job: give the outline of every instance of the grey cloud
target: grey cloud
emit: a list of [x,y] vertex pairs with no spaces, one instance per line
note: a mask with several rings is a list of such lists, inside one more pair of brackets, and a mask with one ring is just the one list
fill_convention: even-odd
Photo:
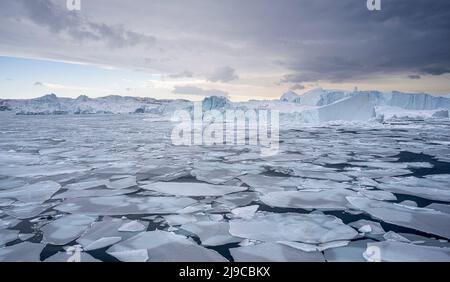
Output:
[[421,79],[421,76],[419,75],[409,75],[408,78],[413,80],[417,80]]
[[171,74],[168,76],[171,78],[192,78],[194,75],[194,73],[190,71],[186,70],[184,71],[179,73]]
[[[84,1],[82,11],[78,14],[64,10],[65,0],[0,0],[0,53],[20,53],[21,55],[38,56],[55,59],[65,59],[69,57],[81,62],[100,62],[127,68],[155,68],[167,75],[179,75],[179,71],[188,69],[194,73],[206,74],[211,70],[224,65],[232,66],[241,72],[257,75],[261,73],[267,74],[276,69],[278,75],[280,68],[286,75],[281,80],[286,83],[299,83],[319,81],[348,81],[379,75],[387,76],[400,72],[406,80],[411,73],[423,76],[450,74],[450,0],[382,0],[382,11],[372,12],[367,10],[365,0],[285,0],[281,2],[270,0],[229,0],[225,1],[185,0],[158,1],[136,0],[126,3],[122,0],[96,0]],[[212,81],[229,82],[239,77],[232,67],[222,67],[206,78]],[[104,42],[110,47],[136,47],[127,52],[116,52],[110,48],[95,50],[86,42]],[[33,31],[41,32],[43,26],[50,34],[40,34],[33,38]],[[29,22],[35,23],[39,28],[33,29]],[[60,40],[54,40],[54,35],[62,35]],[[148,63],[144,58],[153,58]]]
[[34,86],[40,86],[40,87],[45,85],[41,82],[36,82],[35,81]]
[[234,68],[228,66],[224,66],[224,67],[217,68],[215,71],[208,76],[208,80],[214,82],[228,82],[239,79],[239,77],[236,73],[235,69],[232,69]]
[[153,45],[156,41],[155,37],[139,33],[125,29],[123,25],[108,25],[104,23],[98,23],[84,19],[79,13],[72,12],[65,9],[65,1],[58,1],[63,6],[55,4],[52,0],[21,0],[17,1],[22,5],[23,10],[30,20],[41,26],[48,28],[50,32],[58,34],[62,33],[76,40],[84,40],[103,41],[111,47],[119,47],[134,46],[138,44]]
[[194,86],[187,85],[185,86],[176,86],[174,90],[173,91],[174,94],[179,94],[190,95],[203,96],[207,97],[208,96],[219,96],[228,97],[228,93],[227,92],[215,89],[204,89]]
[[294,84],[290,89],[295,91],[296,90],[301,90],[305,89],[305,86],[301,84],[297,83],[298,84]]

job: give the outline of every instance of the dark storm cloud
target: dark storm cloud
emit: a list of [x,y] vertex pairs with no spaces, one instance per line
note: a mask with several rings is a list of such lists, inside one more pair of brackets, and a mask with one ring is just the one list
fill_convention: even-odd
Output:
[[[65,1],[54,2],[50,0],[2,0],[4,6],[9,4],[6,2],[16,2],[8,5],[20,5],[16,11],[22,11],[25,17],[37,24],[44,27],[48,28],[51,33],[62,33],[76,40],[85,40],[104,41],[111,47],[116,47],[133,46],[139,44],[154,44],[156,38],[127,30],[121,25],[109,25],[86,20],[79,16],[79,13],[65,9]],[[58,5],[54,3],[63,4]]]
[[413,80],[417,80],[421,79],[421,76],[419,75],[409,75],[408,78]]
[[[299,38],[297,42],[285,43],[298,46],[299,52],[279,63],[291,70],[291,74],[285,76],[281,81],[298,83],[309,81],[325,80],[338,82],[358,78],[362,78],[375,74],[386,74],[411,71],[427,75],[440,75],[450,72],[450,1],[442,0],[382,0],[382,11],[371,12],[358,3],[363,1],[342,0],[338,1],[327,1],[317,0],[315,6],[304,10],[299,6],[300,15],[306,17],[299,25],[308,25],[308,29],[300,28],[293,30],[294,38]],[[307,10],[309,15],[302,13]]]
[[[281,82],[290,84],[321,81],[339,82],[366,78],[375,75],[400,74],[406,80],[409,73],[424,76],[450,73],[450,0],[382,0],[382,11],[369,11],[366,7],[366,0],[235,0],[219,1],[197,0],[129,0],[95,0],[83,1],[81,12],[70,12],[65,9],[65,0],[0,0],[0,52],[4,53],[14,47],[35,56],[42,53],[54,59],[69,57],[84,62],[97,62],[140,69],[147,67],[160,71],[172,78],[190,77],[201,73],[211,82],[231,82],[246,74],[253,75],[275,73]],[[109,47],[121,47],[120,53],[104,48],[94,48],[85,42],[100,42]],[[49,31],[50,35],[42,35],[42,26]],[[40,35],[33,39],[33,31]],[[36,24],[35,30],[28,22]],[[144,58],[153,58],[148,63]],[[23,31],[31,29],[29,34]],[[190,70],[183,74],[182,70]]]

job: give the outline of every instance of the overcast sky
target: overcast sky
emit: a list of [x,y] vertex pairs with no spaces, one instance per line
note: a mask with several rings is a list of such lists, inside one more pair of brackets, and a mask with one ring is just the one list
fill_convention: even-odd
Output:
[[197,98],[213,94],[227,96],[235,100],[276,98],[289,89],[301,92],[314,87],[349,89],[357,86],[361,89],[393,90],[450,94],[450,0],[381,0],[382,11],[368,11],[365,0],[134,0],[81,0],[81,11],[68,11],[65,0],[0,0],[0,98],[30,98],[53,92],[61,96],[75,97],[81,94],[100,96],[112,94],[164,98]]

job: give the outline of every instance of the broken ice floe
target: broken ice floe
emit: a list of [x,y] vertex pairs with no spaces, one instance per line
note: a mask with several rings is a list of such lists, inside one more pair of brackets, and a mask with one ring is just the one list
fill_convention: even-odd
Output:
[[67,215],[53,221],[41,228],[41,230],[43,233],[43,241],[51,244],[58,245],[64,245],[78,238],[88,227],[91,223],[95,221],[95,218],[83,215]]
[[136,220],[132,221],[130,221],[123,224],[118,230],[120,232],[139,232],[143,231],[147,229],[147,226]]
[[[385,242],[368,243],[368,247],[371,248],[376,248],[377,252],[376,255],[380,257],[376,258],[376,260],[390,262],[450,262],[450,248],[443,248],[435,247],[423,246],[400,242],[394,241],[383,241]],[[364,253],[364,257],[369,260],[374,259],[368,248],[368,250]]]
[[89,254],[85,252],[80,252],[78,257],[77,258],[78,254],[73,254],[70,252],[59,252],[44,260],[44,262],[85,262],[89,263],[96,262],[101,262],[100,260],[96,259]]
[[46,245],[27,242],[23,242],[9,247],[0,248],[0,262],[40,262],[40,255],[45,246]]
[[245,238],[269,242],[286,241],[294,241],[313,244],[318,244],[341,240],[350,240],[359,235],[354,229],[342,223],[341,220],[333,216],[318,214],[295,214],[291,213],[281,214],[267,213],[265,214],[261,213],[249,220],[239,219],[230,220],[230,234],[237,237]]
[[400,194],[404,194],[416,196],[432,200],[443,201],[450,202],[450,189],[449,180],[439,180],[423,178],[411,177],[395,177],[393,178],[383,178],[379,180],[383,182],[377,186],[378,188]]
[[229,234],[229,222],[195,222],[193,223],[187,223],[181,226],[180,228],[185,230],[198,236],[200,240],[202,245],[207,246],[217,246],[240,242],[241,240],[240,238],[234,237]]
[[123,219],[110,218],[106,217],[101,221],[92,223],[86,231],[77,239],[77,243],[81,245],[85,251],[95,250],[109,246],[121,241],[126,234],[121,234],[118,230],[124,223]]
[[58,191],[61,187],[61,185],[55,182],[51,181],[43,181],[45,182],[40,182],[30,185],[26,185],[18,188],[14,188],[5,190],[0,190],[0,198],[12,198],[25,203],[30,202],[38,203],[42,203],[50,199],[52,195]]
[[349,241],[335,241],[316,245],[296,242],[283,241],[279,241],[278,243],[296,249],[306,252],[322,252],[328,249],[333,248],[346,246],[351,242]]
[[153,231],[149,232],[143,232],[125,241],[118,243],[107,250],[107,253],[125,261],[131,257],[135,261],[136,254],[143,261],[147,261],[145,255],[146,250],[148,253],[148,261],[157,262],[185,262],[208,261],[225,262],[227,260],[216,252],[205,248],[188,239],[184,236],[164,231]]
[[251,205],[253,206],[248,206],[244,207],[236,208],[231,211],[232,214],[236,217],[247,219],[248,219],[252,218],[255,214],[259,207],[259,205]]
[[67,199],[61,204],[55,207],[54,209],[64,212],[77,214],[96,215],[120,215],[143,214],[167,214],[174,213],[198,202],[196,200],[189,198],[161,197],[148,197],[146,198],[140,197],[114,196],[112,197],[99,197],[89,198]]
[[221,196],[227,194],[248,190],[246,187],[231,186],[221,185],[215,185],[203,183],[185,183],[163,182],[157,182],[142,186],[143,190],[144,189],[155,191],[166,194],[174,195],[179,196]]
[[314,209],[322,209],[343,210],[347,209],[351,206],[346,199],[347,196],[353,196],[358,195],[352,190],[336,188],[338,189],[331,189],[315,191],[289,191],[269,193],[261,197],[261,201],[270,206],[275,207],[291,208]]
[[450,238],[450,214],[446,214],[441,212],[430,209],[420,208],[373,200],[361,197],[347,197],[348,201],[355,207],[364,211],[377,218],[389,223],[422,231],[426,233],[433,234],[446,238]]
[[15,230],[2,229],[4,230],[0,230],[0,246],[2,246],[17,239],[18,237],[19,231]]
[[272,242],[268,242],[251,246],[248,246],[230,249],[230,252],[235,262],[324,262],[325,260],[321,252],[306,252],[293,248],[280,244]]

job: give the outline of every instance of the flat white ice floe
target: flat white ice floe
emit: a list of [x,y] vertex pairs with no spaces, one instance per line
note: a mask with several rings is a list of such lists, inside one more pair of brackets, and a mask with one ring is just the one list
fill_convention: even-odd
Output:
[[367,244],[376,241],[370,240],[359,240],[357,241],[351,242],[346,246],[333,248],[325,250],[324,253],[325,257],[328,262],[367,262],[363,255],[363,254],[367,249]]
[[443,213],[435,210],[401,205],[397,204],[374,200],[362,197],[347,197],[348,201],[355,207],[364,211],[374,217],[389,223],[422,231],[426,233],[433,234],[449,239],[450,237],[450,214]]
[[129,176],[122,179],[117,180],[107,183],[106,186],[111,189],[124,189],[132,187],[137,185],[136,178],[136,176]]
[[0,230],[0,246],[2,246],[8,243],[17,239],[18,237],[19,232],[18,230],[14,230],[2,229],[4,230]]
[[293,191],[275,192],[269,193],[261,197],[261,201],[272,207],[292,208],[313,209],[323,209],[344,210],[351,207],[345,197],[358,195],[354,191],[346,189],[336,188],[338,189],[331,189],[316,191]]
[[87,231],[82,234],[76,241],[82,246],[84,250],[88,251],[103,248],[114,244],[120,241],[124,238],[126,234],[121,233],[117,230],[124,224],[124,220],[115,218],[110,218],[106,217],[101,221],[92,223]]
[[450,190],[449,179],[445,180],[439,180],[423,178],[411,177],[395,177],[393,178],[384,178],[380,179],[383,183],[379,184],[378,188],[383,190],[390,191],[396,193],[416,196],[432,200],[443,201],[450,202]]
[[[450,262],[450,248],[444,248],[424,246],[394,241],[382,241],[384,242],[369,243],[368,246],[377,248],[379,250],[378,254],[381,261],[390,262]],[[365,258],[370,258],[370,253],[366,252],[364,254]]]
[[[44,260],[44,262],[73,262],[70,260],[74,258],[74,256],[71,252],[67,252],[59,252]],[[100,260],[96,259],[89,254],[85,252],[80,252],[79,262],[86,262],[90,263],[95,262],[101,262]]]
[[258,193],[254,192],[238,192],[240,193],[236,193],[225,195],[215,200],[217,202],[223,204],[232,209],[237,207],[246,206],[253,202],[258,200]]
[[386,191],[374,190],[359,190],[358,193],[368,198],[377,200],[388,201],[394,201],[398,198],[395,195],[390,192]]
[[100,187],[102,186],[106,186],[106,185],[108,182],[108,180],[89,180],[87,181],[80,182],[74,183],[69,184],[63,187],[66,189],[71,190],[82,190]]
[[[380,223],[372,221],[362,219],[354,222],[349,223],[348,225],[353,227],[357,229],[361,232],[366,233],[370,233],[376,235],[380,235],[385,233],[385,232]],[[360,229],[364,227],[365,231]],[[370,230],[366,227],[369,226],[370,228]]]
[[53,181],[45,181],[39,182],[34,184],[22,186],[22,187],[5,190],[0,190],[0,198],[13,198],[17,200],[25,203],[27,202],[42,203],[50,199],[52,195],[58,191],[61,187],[61,185]]
[[156,191],[161,193],[173,195],[178,196],[221,196],[227,194],[248,190],[246,187],[233,186],[219,185],[215,185],[203,183],[185,183],[163,182],[157,182],[141,186],[141,188],[148,190]]
[[215,251],[207,249],[198,245],[184,236],[164,231],[152,231],[150,232],[143,232],[125,241],[118,243],[107,250],[107,253],[119,259],[125,255],[129,254],[130,251],[139,251],[141,259],[143,254],[142,250],[148,250],[148,261],[157,262],[194,262],[198,261],[205,262],[225,262],[227,260]]
[[231,211],[234,216],[246,219],[248,219],[252,218],[255,214],[259,207],[259,205],[251,205],[253,206],[248,206],[244,207],[236,208]]
[[56,203],[47,204],[35,203],[24,203],[16,202],[3,211],[5,212],[5,213],[13,217],[20,219],[27,219],[32,218],[42,213],[48,209],[56,205]]
[[138,249],[134,250],[128,250],[111,252],[110,254],[122,262],[147,262],[149,258],[147,249]]
[[40,262],[40,255],[45,246],[44,244],[39,244],[27,242],[23,242],[15,245],[3,248],[0,248],[0,262]]
[[128,194],[133,193],[139,190],[140,189],[134,188],[130,189],[95,189],[79,190],[67,191],[53,196],[53,199],[79,198],[100,197],[116,196],[120,195],[124,195]]
[[222,184],[231,180],[246,172],[233,169],[224,168],[220,167],[220,162],[216,163],[201,163],[197,164],[191,172],[190,172],[192,176],[196,177],[198,180],[213,184]]
[[64,245],[78,238],[89,226],[89,225],[95,221],[95,218],[83,215],[67,215],[55,220],[44,226],[40,229],[43,233],[43,241],[51,244],[58,245]]
[[0,166],[0,175],[10,176],[17,177],[25,177],[48,176],[52,176],[64,174],[70,174],[87,171],[88,168],[71,164],[60,164],[56,165],[42,164],[44,165],[22,166],[15,166],[11,167],[7,166]]
[[237,237],[269,242],[286,241],[302,242],[312,244],[318,244],[342,240],[351,240],[359,234],[354,229],[346,225],[339,219],[333,216],[318,214],[299,214],[287,213],[283,214],[267,213],[257,213],[255,217],[249,220],[239,219],[230,220],[230,234]]
[[194,215],[190,214],[178,214],[176,215],[170,215],[164,216],[165,221],[171,226],[176,226],[181,225],[192,222],[196,222],[197,220],[197,219]]
[[236,248],[231,248],[230,252],[235,262],[324,262],[325,260],[321,252],[306,252],[280,244],[272,242],[267,242],[269,243],[264,243],[255,245]]
[[114,196],[112,197],[78,198],[79,199],[67,199],[61,204],[55,207],[55,209],[64,212],[76,214],[99,215],[120,215],[143,214],[165,214],[174,213],[198,202],[196,200],[189,198],[161,197],[140,197]]
[[429,205],[425,208],[433,209],[437,211],[440,211],[444,213],[450,214],[450,205],[434,203],[433,203]]
[[147,226],[136,220],[132,221],[125,223],[117,230],[120,232],[140,232],[146,230]]
[[305,252],[322,252],[325,250],[332,248],[347,246],[350,242],[351,241],[337,241],[320,244],[316,245],[296,242],[283,241],[279,241],[278,243],[295,249],[301,250]]
[[217,246],[240,242],[241,240],[240,238],[234,237],[229,234],[229,222],[211,222],[202,222],[188,223],[181,226],[180,228],[185,230],[196,235],[200,240],[202,245],[207,246]]

